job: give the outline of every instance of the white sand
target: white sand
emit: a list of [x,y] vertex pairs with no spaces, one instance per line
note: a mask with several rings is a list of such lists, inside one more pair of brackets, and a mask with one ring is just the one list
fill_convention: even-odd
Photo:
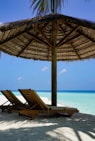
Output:
[[[71,118],[65,117],[51,117],[41,116],[37,116],[35,120],[30,120],[30,118],[23,116],[18,116],[18,114],[14,112],[10,114],[9,114],[6,112],[1,112],[0,110],[0,141],[95,141],[95,117],[94,115],[90,115],[78,113],[73,115]],[[5,97],[1,96],[0,97],[0,105],[5,101],[6,101]],[[46,103],[50,103],[48,99],[47,98],[43,98],[43,99]],[[25,100],[20,97],[20,100]]]

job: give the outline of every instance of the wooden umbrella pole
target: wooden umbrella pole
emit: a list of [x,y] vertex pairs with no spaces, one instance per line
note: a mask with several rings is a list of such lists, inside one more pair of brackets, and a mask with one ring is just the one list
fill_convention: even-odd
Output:
[[56,41],[57,29],[56,31],[57,27],[57,21],[53,21],[52,24],[52,71],[51,69],[52,73],[52,99],[51,97],[52,101],[52,105],[55,106],[57,105],[57,58],[56,45]]
[[56,54],[56,49],[57,48],[53,47],[52,52],[52,105],[55,106],[57,105],[57,67]]

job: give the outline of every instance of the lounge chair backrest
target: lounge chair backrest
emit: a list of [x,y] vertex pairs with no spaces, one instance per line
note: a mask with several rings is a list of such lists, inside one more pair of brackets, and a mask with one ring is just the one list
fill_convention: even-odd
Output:
[[3,90],[1,91],[4,96],[12,103],[10,104],[18,105],[16,106],[20,105],[19,106],[24,104],[11,92],[13,91],[7,90]]
[[29,89],[19,89],[20,92],[26,100],[31,107],[34,105],[37,105],[34,107],[36,107],[43,110],[48,109],[48,107],[37,94],[36,91]]

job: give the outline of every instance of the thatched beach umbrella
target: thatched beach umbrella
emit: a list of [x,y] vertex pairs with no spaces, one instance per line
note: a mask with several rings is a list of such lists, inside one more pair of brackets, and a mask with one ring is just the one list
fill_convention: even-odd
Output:
[[0,51],[2,51],[11,55],[24,58],[38,60],[47,60],[52,62],[52,105],[56,105],[57,103],[57,82],[56,75],[57,61],[70,61],[86,59],[91,58],[95,58],[95,23],[79,19],[66,16],[57,14],[50,14],[52,15],[47,15],[43,17],[38,17],[31,19],[24,20],[10,23],[7,23],[0,26]]

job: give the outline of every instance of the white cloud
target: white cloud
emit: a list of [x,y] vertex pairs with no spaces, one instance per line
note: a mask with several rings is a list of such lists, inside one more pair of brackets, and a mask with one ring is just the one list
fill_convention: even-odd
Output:
[[1,25],[3,23],[1,22],[0,22]]
[[67,69],[63,68],[65,69],[62,69],[59,73],[60,75],[67,72]]
[[16,79],[19,81],[23,79],[23,78],[24,77],[20,76]]
[[41,71],[45,71],[49,68],[46,66],[42,68]]

